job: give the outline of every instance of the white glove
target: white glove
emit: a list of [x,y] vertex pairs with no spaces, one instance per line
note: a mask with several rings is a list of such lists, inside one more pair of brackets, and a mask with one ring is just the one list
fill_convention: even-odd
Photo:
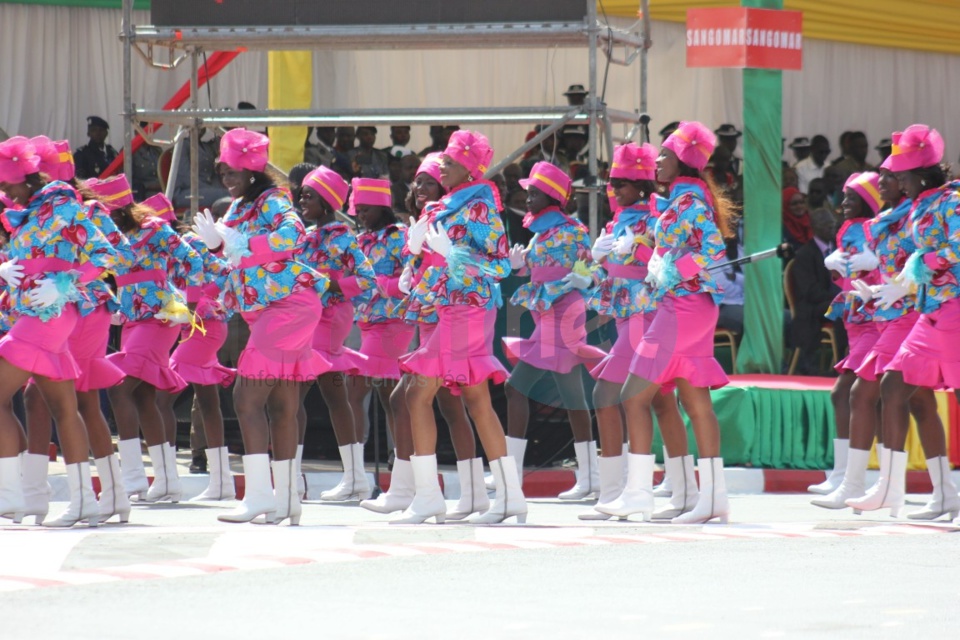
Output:
[[626,228],[624,234],[617,238],[613,246],[613,250],[617,255],[622,256],[632,253],[636,237],[631,228]]
[[399,290],[404,294],[410,294],[412,287],[413,272],[411,267],[407,264],[403,269],[399,278],[398,285]]
[[425,238],[427,244],[432,251],[446,258],[449,254],[453,244],[447,234],[445,229],[441,223],[438,223],[433,226],[428,228]]
[[410,225],[408,229],[407,240],[407,247],[411,254],[418,255],[421,253],[426,234],[428,227],[428,217],[426,215],[415,221],[411,215],[410,220]]
[[892,280],[888,277],[884,276],[884,284],[878,285],[876,289],[876,297],[881,308],[885,310],[891,308],[894,303],[908,295],[911,290],[911,286],[907,284],[897,281],[896,279]]
[[60,298],[60,292],[54,280],[49,278],[43,278],[36,281],[36,287],[30,291],[31,307],[46,308],[56,305]]
[[206,246],[212,250],[216,250],[223,244],[223,240],[220,234],[217,230],[216,224],[209,209],[205,209],[194,216],[194,222],[192,229],[202,240]]
[[111,315],[111,325],[116,326],[120,326],[124,324],[125,318],[123,314],[119,312],[116,312]]
[[853,291],[855,296],[865,303],[876,297],[878,287],[874,287],[859,279],[854,279],[851,283],[853,287]]
[[526,257],[530,250],[529,248],[526,248],[519,244],[515,244],[509,251],[509,257],[511,268],[515,270],[523,269],[526,265]]
[[0,264],[0,277],[12,288],[18,288],[21,282],[23,275],[24,267],[17,264],[19,258],[14,258]]
[[654,287],[658,287],[663,266],[663,259],[660,254],[654,251],[647,265],[648,273],[644,281]]
[[847,276],[849,272],[849,255],[841,250],[839,248],[824,258],[824,264],[828,270],[837,272],[843,276]]
[[849,257],[849,268],[851,273],[857,272],[872,271],[879,266],[879,258],[869,249],[865,249],[864,252],[855,254]]
[[593,261],[598,262],[607,256],[612,250],[614,245],[615,239],[613,235],[607,233],[605,228],[601,230],[601,231],[594,244],[591,252]]
[[562,280],[563,283],[573,288],[583,290],[589,287],[593,282],[590,277],[572,272],[569,272]]
[[218,221],[215,225],[215,229],[223,241],[224,249],[224,255],[233,266],[238,266],[241,260],[245,255],[249,255],[249,241],[243,233]]

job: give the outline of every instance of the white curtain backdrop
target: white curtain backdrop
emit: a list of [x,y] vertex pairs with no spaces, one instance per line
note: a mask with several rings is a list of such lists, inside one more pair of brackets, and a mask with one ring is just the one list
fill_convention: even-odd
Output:
[[[38,135],[70,139],[75,148],[86,141],[85,117],[95,113],[110,121],[114,146],[122,144],[122,48],[119,39],[120,11],[5,4],[0,6],[0,126],[10,134]],[[569,84],[587,82],[587,49],[537,49],[315,52],[314,99],[316,108],[523,106],[564,106],[563,92]],[[938,127],[947,142],[947,160],[955,161],[960,150],[960,125],[955,106],[960,104],[960,57],[809,40],[805,41],[804,72],[784,72],[784,137],[825,133],[837,154],[839,133],[856,129],[865,131],[871,144],[916,121]],[[660,141],[655,131],[673,119],[697,119],[714,126],[727,121],[742,126],[741,76],[736,70],[686,69],[684,25],[654,21],[649,63],[648,110],[651,115],[654,142]],[[245,52],[210,83],[212,107],[234,107],[240,99],[267,106],[266,53]],[[137,106],[159,108],[189,76],[188,62],[172,72],[150,69],[134,54],[133,97]],[[605,99],[611,107],[628,110],[640,108],[639,64],[628,67],[610,66]],[[501,157],[521,143],[528,127],[506,125],[483,128]],[[424,126],[414,129],[411,145],[418,149],[430,143]],[[148,24],[148,12],[135,12],[135,23]],[[387,130],[381,129],[378,146],[388,145]],[[208,105],[206,89],[201,90],[201,105]]]

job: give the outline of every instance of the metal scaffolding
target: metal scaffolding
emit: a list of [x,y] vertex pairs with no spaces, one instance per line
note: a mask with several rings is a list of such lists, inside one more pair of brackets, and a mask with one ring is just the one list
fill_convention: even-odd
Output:
[[[590,193],[589,226],[592,235],[598,232],[598,152],[601,136],[611,158],[613,148],[612,123],[632,124],[631,137],[639,130],[642,113],[610,109],[598,99],[598,52],[602,50],[611,63],[628,65],[641,56],[641,106],[646,104],[645,69],[649,22],[644,20],[644,33],[616,29],[597,21],[596,0],[586,0],[583,21],[515,23],[250,27],[171,27],[135,26],[132,22],[133,0],[123,0],[123,22],[121,36],[124,47],[124,172],[132,175],[131,143],[137,123],[143,121],[180,125],[174,143],[189,131],[190,143],[192,210],[197,211],[199,130],[204,127],[252,126],[326,126],[472,124],[547,124],[539,133],[511,153],[487,173],[491,176],[570,122],[588,125],[588,177],[583,188]],[[583,106],[553,108],[533,107],[427,109],[373,109],[286,111],[263,110],[232,112],[199,109],[198,89],[199,60],[204,51],[239,47],[262,50],[290,50],[429,49],[489,47],[582,47],[586,43],[589,59],[589,81]],[[173,68],[189,59],[191,66],[190,107],[174,111],[140,109],[134,105],[131,92],[131,71],[134,51],[152,67]],[[180,154],[175,149],[170,183],[174,181]],[[648,0],[638,3],[646,16]],[[157,61],[157,54],[166,52],[166,62]],[[617,47],[623,47],[622,57],[613,56]]]

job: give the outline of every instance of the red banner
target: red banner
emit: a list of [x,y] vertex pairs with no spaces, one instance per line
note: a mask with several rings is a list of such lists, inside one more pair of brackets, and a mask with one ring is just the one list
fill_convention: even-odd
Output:
[[686,46],[688,67],[757,68],[792,70],[802,70],[802,12],[738,7],[725,8],[691,9],[687,12]]

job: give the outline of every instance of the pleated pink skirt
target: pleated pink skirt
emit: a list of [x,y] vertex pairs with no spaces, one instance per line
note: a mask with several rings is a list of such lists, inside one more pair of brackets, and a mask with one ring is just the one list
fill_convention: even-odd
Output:
[[188,383],[204,386],[219,385],[225,387],[230,386],[236,377],[236,370],[222,365],[218,359],[218,352],[227,339],[228,331],[227,322],[218,320],[204,320],[205,334],[188,326],[184,326],[181,332],[181,341],[170,358],[170,367]]
[[896,354],[905,339],[919,318],[919,313],[913,311],[908,314],[890,322],[877,322],[878,336],[874,344],[864,357],[862,362],[855,372],[858,377],[868,381],[875,381],[879,379]]
[[136,378],[150,384],[160,391],[176,392],[185,388],[187,384],[170,366],[170,353],[179,336],[181,328],[180,324],[171,324],[152,318],[147,320],[129,322],[123,325],[121,337],[121,351],[108,356],[108,361],[119,368],[128,377]]
[[960,298],[946,301],[936,312],[921,315],[885,369],[887,371],[900,371],[907,384],[939,390],[960,388]]
[[398,319],[393,319],[382,322],[376,323],[358,323],[361,333],[361,345],[360,352],[367,358],[360,369],[360,375],[375,378],[399,380],[402,374],[400,370],[399,359],[408,353],[415,329],[416,328]]
[[537,327],[529,338],[507,337],[502,339],[505,353],[512,362],[521,361],[542,370],[567,373],[580,364],[585,365],[588,369],[594,367],[608,355],[602,349],[587,344],[585,327],[586,307],[583,297],[579,292],[572,292],[558,299],[546,312],[532,312]]
[[68,304],[63,309],[60,315],[45,322],[33,316],[20,316],[15,320],[11,329],[0,341],[0,357],[22,370],[56,381],[75,380],[79,378],[81,373],[76,361],[69,349],[68,340],[80,316],[74,304]]
[[126,374],[115,364],[108,360],[107,353],[111,323],[111,312],[104,306],[100,306],[88,315],[79,317],[76,325],[68,340],[69,349],[75,359],[80,370],[80,376],[76,379],[75,386],[78,392],[110,388],[122,382]]

